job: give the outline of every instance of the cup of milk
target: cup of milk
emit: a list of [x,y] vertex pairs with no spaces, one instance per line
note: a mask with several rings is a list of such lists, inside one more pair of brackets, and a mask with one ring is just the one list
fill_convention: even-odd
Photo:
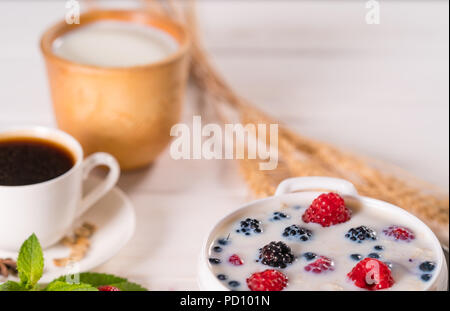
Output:
[[123,170],[139,168],[149,165],[170,142],[170,128],[179,121],[189,65],[188,55],[189,45],[188,35],[182,26],[167,18],[143,11],[121,10],[101,10],[84,13],[80,17],[80,24],[68,24],[62,21],[47,30],[41,38],[41,49],[45,59],[55,115],[58,126],[79,140],[87,154],[101,151],[113,154],[118,160]]

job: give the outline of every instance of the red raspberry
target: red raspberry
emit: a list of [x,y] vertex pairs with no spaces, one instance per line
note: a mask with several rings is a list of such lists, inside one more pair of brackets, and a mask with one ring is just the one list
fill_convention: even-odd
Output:
[[120,291],[120,289],[116,287],[108,285],[102,285],[104,286],[99,286],[98,289],[100,291]]
[[238,255],[234,254],[230,256],[228,260],[230,263],[236,266],[238,266],[243,265],[243,261],[242,260]]
[[324,227],[328,227],[331,225],[347,222],[351,217],[351,212],[345,205],[345,203],[342,197],[335,193],[329,193],[327,194],[322,194],[314,200],[310,206],[305,212],[302,217],[303,221],[307,223],[311,222],[320,224]]
[[324,256],[320,256],[319,258],[312,263],[308,264],[304,269],[309,272],[318,273],[320,273],[328,270],[333,271],[334,269],[334,262],[329,258]]
[[385,289],[391,287],[394,283],[389,267],[384,263],[376,259],[370,258],[366,258],[356,264],[352,271],[347,274],[350,279],[355,282],[354,283],[356,287],[363,288],[370,290],[376,290]]
[[258,272],[253,274],[246,280],[248,287],[251,291],[281,291],[286,287],[288,282],[288,278],[282,273],[276,270],[268,269],[262,272]]
[[395,226],[397,225],[393,225],[383,230],[383,233],[387,236],[392,237],[396,240],[402,240],[408,242],[416,238],[414,234],[411,230],[405,227]]

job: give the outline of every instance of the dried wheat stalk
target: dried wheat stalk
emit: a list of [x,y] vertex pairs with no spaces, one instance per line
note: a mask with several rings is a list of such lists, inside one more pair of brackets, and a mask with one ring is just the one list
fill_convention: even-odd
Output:
[[[416,179],[403,172],[399,174],[394,172],[399,170],[385,164],[348,153],[325,143],[319,142],[302,136],[281,125],[279,129],[279,167],[273,171],[259,171],[258,160],[241,160],[241,170],[250,187],[257,196],[268,196],[273,194],[278,183],[285,178],[297,176],[331,176],[343,178],[353,182],[362,195],[377,198],[399,206],[415,214],[427,223],[435,232],[444,244],[448,246],[448,238],[449,208],[448,195],[439,191],[432,186]],[[217,107],[218,112],[225,106],[235,112],[244,124],[268,124],[280,123],[271,118],[236,94],[211,64],[199,38],[193,0],[188,3],[177,3],[173,0],[160,1],[154,0],[146,0],[171,17],[186,25],[192,38],[192,56],[191,77],[207,102]],[[221,115],[223,122],[229,121],[225,116]]]

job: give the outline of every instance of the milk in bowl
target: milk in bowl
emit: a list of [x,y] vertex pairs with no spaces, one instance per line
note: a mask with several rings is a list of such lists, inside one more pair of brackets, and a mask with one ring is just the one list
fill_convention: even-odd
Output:
[[398,208],[380,201],[356,196],[346,196],[331,192],[308,192],[278,196],[255,202],[225,218],[214,230],[206,248],[207,264],[212,275],[223,288],[231,290],[277,291],[284,290],[343,290],[347,291],[380,290],[423,290],[430,289],[442,275],[443,255],[435,236],[423,223],[413,216]]

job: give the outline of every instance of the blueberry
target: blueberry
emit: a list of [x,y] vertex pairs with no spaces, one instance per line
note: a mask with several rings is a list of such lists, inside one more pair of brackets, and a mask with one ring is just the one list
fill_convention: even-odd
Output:
[[304,256],[306,260],[310,261],[316,258],[318,256],[314,253],[310,252],[307,252],[303,254],[303,258]]
[[425,281],[429,281],[432,277],[432,275],[430,274],[422,274],[421,277],[422,280]]
[[352,254],[350,255],[351,259],[352,259],[356,261],[360,261],[363,257],[362,255],[358,254]]
[[231,287],[236,287],[240,286],[240,283],[237,281],[233,281],[235,280],[228,282],[228,285]]
[[380,258],[380,255],[378,253],[371,253],[367,255],[369,256],[367,257],[376,259]]
[[301,208],[301,206],[300,205],[299,205],[292,206],[294,207],[292,208],[297,210]]
[[380,251],[384,250],[384,247],[381,245],[377,245],[373,247],[375,248],[373,249]]
[[217,258],[209,258],[209,262],[212,264],[217,265],[221,263],[221,260]]
[[394,265],[390,262],[384,262],[389,269],[392,270],[392,267]]
[[435,263],[433,262],[427,261],[420,263],[419,268],[420,270],[425,272],[429,272],[433,271],[435,267]]
[[219,246],[215,246],[214,248],[213,246],[213,251],[218,253],[221,252],[222,252],[222,248]]
[[217,274],[217,278],[222,281],[226,280],[228,277],[227,276],[223,274],[219,274],[218,276]]
[[229,242],[229,240],[224,238],[222,238],[218,240],[217,243],[223,246],[227,245]]

